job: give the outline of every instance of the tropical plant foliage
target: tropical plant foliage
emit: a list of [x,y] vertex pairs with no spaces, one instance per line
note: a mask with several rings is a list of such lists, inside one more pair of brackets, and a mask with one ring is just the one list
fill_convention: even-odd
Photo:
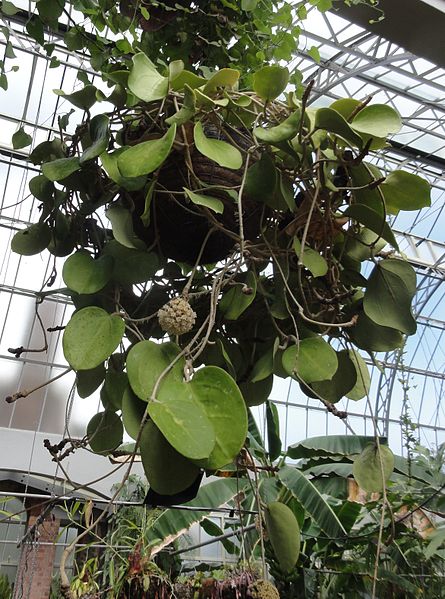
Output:
[[[381,173],[372,158],[403,125],[397,111],[386,105],[348,97],[319,108],[311,107],[311,85],[303,89],[299,75],[276,63],[291,58],[308,4],[327,11],[333,3],[319,0],[297,5],[247,0],[237,3],[158,3],[151,7],[134,1],[62,2],[39,1],[27,25],[28,33],[50,53],[43,29],[58,30],[58,18],[75,8],[86,21],[70,16],[63,40],[71,51],[87,51],[104,85],[98,86],[83,72],[79,90],[53,90],[84,115],[72,130],[69,113],[59,118],[60,135],[33,147],[28,160],[42,170],[28,184],[40,208],[39,220],[13,237],[11,250],[27,257],[47,250],[57,258],[65,258],[61,274],[75,310],[63,333],[63,350],[81,397],[90,397],[99,387],[103,410],[89,421],[85,441],[96,454],[109,455],[121,446],[124,431],[135,440],[130,455],[140,454],[150,488],[151,502],[161,506],[195,498],[195,507],[236,500],[249,511],[256,505],[269,535],[266,545],[277,579],[296,590],[292,572],[297,562],[308,568],[317,555],[341,559],[357,545],[344,545],[353,526],[375,532],[375,522],[354,505],[338,501],[337,491],[352,472],[365,491],[385,494],[388,480],[406,466],[394,457],[383,440],[360,437],[305,441],[282,453],[276,407],[268,400],[274,376],[295,378],[303,392],[342,417],[333,405],[344,397],[358,402],[369,394],[370,376],[362,354],[396,349],[417,329],[410,305],[416,289],[415,272],[401,254],[389,218],[405,210],[417,210],[430,204],[430,187],[424,179],[402,170]],[[178,516],[168,512],[159,517],[149,547],[161,549],[203,514],[191,511]],[[249,407],[266,403],[268,434],[267,450],[254,425]],[[242,480],[226,478],[199,488],[203,474],[237,471]],[[249,493],[249,473],[256,472],[260,460],[266,473],[257,484],[258,493]],[[12,140],[16,149],[29,146],[30,136],[21,128]],[[303,581],[329,596],[331,581],[309,581]],[[358,549],[360,568],[369,575],[369,564],[360,550],[370,549],[368,543]],[[7,16],[19,12],[10,1],[1,6]],[[251,531],[253,555],[263,538]],[[283,464],[286,457],[305,460],[297,467]],[[101,35],[107,28],[114,34],[114,42]]]

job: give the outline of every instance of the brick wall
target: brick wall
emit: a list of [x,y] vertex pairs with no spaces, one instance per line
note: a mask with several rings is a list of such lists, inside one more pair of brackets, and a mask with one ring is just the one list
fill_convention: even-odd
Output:
[[[35,502],[27,505],[28,515],[27,530],[35,526],[35,533],[27,542],[23,544],[18,567],[14,591],[14,599],[48,599],[50,590],[56,546],[54,545],[59,531],[60,521],[50,513],[41,518],[42,512],[40,506]],[[33,538],[37,538],[37,544],[32,543]]]

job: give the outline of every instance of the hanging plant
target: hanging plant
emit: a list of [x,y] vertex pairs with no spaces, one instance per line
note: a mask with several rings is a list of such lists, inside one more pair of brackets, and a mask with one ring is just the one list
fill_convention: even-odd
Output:
[[382,174],[369,159],[372,149],[384,146],[386,137],[400,130],[401,118],[391,107],[347,98],[321,108],[308,107],[310,88],[300,101],[291,91],[280,101],[288,86],[289,72],[281,66],[264,66],[253,75],[253,89],[239,89],[240,72],[226,67],[206,79],[186,70],[180,60],[158,69],[142,51],[132,57],[131,65],[108,73],[110,110],[91,116],[92,107],[96,113],[105,97],[89,84],[73,94],[58,93],[87,113],[74,135],[41,143],[29,156],[42,172],[30,181],[30,191],[41,204],[39,221],[14,236],[11,249],[27,256],[47,249],[56,256],[67,256],[62,275],[76,309],[63,334],[63,353],[77,376],[78,392],[85,397],[104,382],[101,393],[104,411],[92,418],[87,433],[92,450],[107,454],[120,444],[124,428],[135,439],[150,484],[156,493],[168,497],[198,486],[203,471],[214,472],[236,459],[246,439],[248,407],[268,400],[274,375],[296,379],[305,393],[331,406],[345,396],[357,401],[369,392],[370,377],[360,352],[395,350],[417,327],[410,308],[416,285],[414,269],[401,256],[387,216],[430,205],[429,184],[418,176],[401,171]]

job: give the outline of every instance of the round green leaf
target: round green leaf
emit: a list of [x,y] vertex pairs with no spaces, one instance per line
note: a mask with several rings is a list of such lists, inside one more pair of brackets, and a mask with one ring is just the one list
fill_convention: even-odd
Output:
[[431,186],[425,179],[414,174],[399,170],[395,170],[388,175],[385,180],[379,187],[383,193],[387,210],[391,213],[396,214],[401,210],[419,210],[424,207],[431,206]]
[[126,373],[122,372],[117,372],[109,369],[106,374],[104,384],[100,393],[101,402],[106,410],[115,411],[120,410],[122,407],[123,396],[128,385],[128,378]]
[[126,431],[132,438],[136,440],[139,434],[141,423],[147,407],[147,403],[139,399],[131,390],[129,386],[127,386],[124,392],[122,400],[122,418],[124,427]]
[[173,124],[161,138],[147,141],[135,145],[127,149],[118,156],[117,162],[118,168],[122,176],[127,178],[138,177],[151,173],[161,166],[169,154],[175,138],[176,132],[176,124]]
[[253,88],[256,94],[266,101],[273,100],[283,93],[289,81],[289,72],[287,68],[274,65],[270,66],[265,66],[255,73],[253,77]]
[[324,130],[335,135],[340,137],[353,146],[362,147],[363,144],[362,139],[351,127],[349,123],[344,119],[342,115],[335,110],[326,107],[318,108],[315,114],[315,128]]
[[164,77],[159,74],[155,66],[147,56],[142,51],[132,57],[133,64],[128,79],[128,87],[135,96],[146,102],[149,102],[165,98],[168,92],[168,77]]
[[118,205],[113,205],[106,210],[105,214],[111,223],[114,237],[120,244],[131,249],[145,249],[145,245],[143,241],[138,238],[135,233],[133,227],[133,222],[132,213],[128,209]]
[[358,485],[367,492],[382,492],[384,483],[388,481],[394,469],[394,456],[391,450],[385,445],[380,444],[378,447],[374,442],[366,446],[361,453],[355,459],[353,465],[353,475]]
[[27,228],[17,232],[12,239],[11,246],[12,251],[19,254],[28,256],[37,254],[46,249],[51,239],[51,231],[46,223],[36,223]]
[[[135,394],[141,399],[148,401],[151,397],[154,387],[160,376],[164,372],[177,356],[180,351],[178,346],[170,342],[159,344],[152,342],[154,341],[144,340],[134,345],[130,350],[127,357],[127,371],[130,384]],[[182,382],[183,376],[184,359],[180,358],[169,371],[165,378],[160,385],[164,384],[166,377],[168,377],[169,382],[175,381]]]
[[224,141],[206,137],[202,124],[199,120],[195,125],[194,130],[194,140],[197,150],[206,157],[223,167],[236,170],[241,168],[243,161],[240,151],[235,147]]
[[316,394],[331,403],[336,403],[349,392],[353,389],[357,381],[357,371],[350,357],[348,350],[341,350],[337,355],[338,367],[333,377],[329,380],[317,381],[312,383],[311,387]]
[[[255,298],[257,287],[257,281],[255,275],[251,270],[246,274],[245,283],[239,283],[235,285],[224,294],[220,301],[218,306],[220,310],[224,315],[227,320],[235,320],[251,305]],[[249,288],[249,293],[245,293],[245,288]]]
[[56,95],[61,96],[75,106],[83,110],[88,110],[96,103],[97,99],[96,92],[97,94],[97,88],[90,84],[91,85],[86,85],[83,89],[76,91],[70,94],[66,94],[63,90],[57,89],[53,90]]
[[102,363],[92,369],[88,370],[82,370],[77,373],[76,380],[77,391],[80,397],[85,398],[91,395],[102,383],[105,377],[105,369],[103,363]]
[[63,349],[65,357],[70,365],[75,370],[90,370],[97,366],[111,355],[122,339],[125,329],[125,324],[122,318],[116,315],[111,315],[101,308],[90,306],[82,309],[74,313],[66,327],[63,336]]
[[357,376],[357,380],[353,388],[345,394],[347,398],[356,401],[361,399],[366,396],[369,392],[371,380],[368,368],[361,355],[356,350],[349,350],[349,356],[356,370]]
[[[231,376],[223,370],[215,366],[209,366],[201,369],[196,372],[191,382],[182,384],[183,389],[187,388],[195,400],[201,406],[212,425],[216,438],[215,447],[208,458],[198,464],[211,470],[220,468],[233,460],[239,452],[245,441],[247,433],[247,413],[243,397],[237,385]],[[160,398],[168,393],[167,385],[160,393]]]
[[124,146],[111,153],[104,152],[99,156],[103,167],[109,177],[112,180],[120,186],[129,191],[136,191],[141,189],[146,183],[146,178],[145,176],[130,178],[123,177],[118,168],[118,159],[128,148],[128,146]]
[[402,124],[400,116],[394,109],[387,105],[383,104],[367,105],[361,110],[357,114],[352,121],[351,126],[355,131],[379,138],[386,138],[388,135],[396,133],[401,130]]
[[88,441],[91,448],[95,453],[106,454],[117,448],[122,443],[123,435],[123,426],[120,417],[112,411],[104,411],[97,414],[88,422],[87,431]]
[[351,204],[344,212],[345,215],[356,221],[375,233],[391,244],[393,248],[398,249],[398,245],[393,232],[385,219],[384,215],[365,205],[359,204]]
[[215,431],[203,408],[196,402],[190,387],[191,383],[182,383],[171,381],[167,378],[158,396],[159,400],[149,402],[148,412],[151,418],[167,440],[181,455],[193,460],[197,460],[209,457],[215,445]]
[[359,316],[356,325],[348,330],[350,336],[355,345],[361,349],[368,351],[389,351],[397,348],[403,346],[403,335],[397,330],[387,327],[378,325],[369,318],[362,312]]
[[26,133],[23,127],[20,127],[18,131],[13,134],[12,139],[13,149],[21,149],[28,146],[32,143],[32,137]]
[[203,92],[205,95],[209,95],[217,91],[222,88],[233,88],[238,82],[240,76],[240,72],[234,69],[228,68],[223,68],[213,74],[213,75],[207,82],[204,87]]
[[265,511],[265,517],[266,529],[275,555],[282,571],[287,572],[291,571],[297,563],[300,551],[300,529],[296,518],[292,510],[286,505],[280,502],[275,501],[268,504]]
[[[364,310],[367,316],[377,324],[395,329],[407,334],[413,334],[416,330],[416,323],[411,312],[412,288],[408,290],[407,281],[403,276],[404,271],[408,278],[412,273],[412,267],[406,262],[397,260],[397,268],[401,267],[399,271],[395,273],[391,264],[392,260],[381,260],[374,268],[369,278],[363,301]],[[389,268],[385,263],[389,261]]]
[[71,157],[69,158],[62,158],[48,162],[44,163],[42,166],[42,171],[46,178],[52,181],[59,181],[64,179],[75,172],[80,169],[80,163],[79,158],[75,157]]
[[326,261],[320,253],[305,245],[304,252],[302,252],[301,243],[297,237],[294,237],[293,247],[296,254],[302,262],[305,268],[309,270],[314,277],[324,276],[328,270],[328,265]]
[[200,471],[198,467],[176,451],[168,442],[156,426],[152,421],[148,421],[145,425],[142,432],[140,442],[140,452],[144,471],[151,488],[158,493],[164,495],[173,495],[187,489],[196,479]]
[[361,103],[361,102],[355,99],[351,98],[343,98],[337,100],[332,103],[329,107],[330,108],[337,111],[344,119],[348,121],[348,120],[354,111]]
[[258,382],[248,382],[240,383],[239,387],[244,399],[246,405],[250,407],[263,404],[269,397],[273,386],[273,374],[268,377]]
[[103,255],[113,257],[114,263],[111,279],[125,286],[146,282],[152,279],[159,267],[159,259],[157,254],[146,251],[126,247],[115,240],[111,240],[104,246]]
[[65,261],[62,272],[63,279],[68,288],[80,294],[91,294],[95,293],[104,287],[110,279],[113,269],[113,259],[109,256],[103,256],[96,260],[86,251],[82,250],[73,254]]
[[283,367],[289,376],[297,377],[307,383],[332,379],[337,369],[338,365],[336,352],[332,348],[325,340],[320,337],[310,337],[300,341],[299,345],[294,345],[286,349],[282,357],[282,363]]

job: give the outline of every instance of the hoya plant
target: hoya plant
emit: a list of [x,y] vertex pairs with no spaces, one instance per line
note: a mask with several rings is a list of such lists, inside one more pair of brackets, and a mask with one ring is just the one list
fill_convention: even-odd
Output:
[[401,257],[388,218],[402,210],[416,210],[430,203],[429,183],[403,170],[381,173],[369,158],[401,127],[400,117],[391,107],[347,98],[320,108],[309,107],[310,88],[300,101],[288,86],[289,72],[281,66],[264,66],[253,74],[251,89],[239,86],[240,71],[224,67],[207,79],[187,70],[180,60],[157,68],[144,52],[136,53],[128,65],[108,74],[110,111],[98,112],[96,106],[104,97],[91,83],[71,94],[55,91],[86,113],[73,135],[42,142],[29,157],[42,171],[30,181],[30,190],[41,205],[39,221],[14,235],[11,249],[26,256],[46,250],[65,259],[61,275],[76,309],[63,333],[63,351],[71,369],[77,373],[77,392],[85,398],[101,386],[102,411],[87,426],[88,445],[97,453],[107,454],[121,445],[124,429],[136,442],[150,486],[158,495],[169,496],[198,487],[203,471],[211,473],[236,460],[246,440],[248,408],[268,400],[274,376],[293,377],[306,395],[320,399],[328,408],[344,397],[359,401],[368,394],[370,377],[360,350],[370,353],[395,349],[417,328],[410,306],[417,282],[413,268]]

